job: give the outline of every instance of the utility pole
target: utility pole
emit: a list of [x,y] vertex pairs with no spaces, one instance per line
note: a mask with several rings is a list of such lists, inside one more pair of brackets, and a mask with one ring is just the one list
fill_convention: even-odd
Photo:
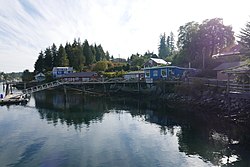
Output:
[[204,71],[205,67],[205,48],[202,48],[202,68]]

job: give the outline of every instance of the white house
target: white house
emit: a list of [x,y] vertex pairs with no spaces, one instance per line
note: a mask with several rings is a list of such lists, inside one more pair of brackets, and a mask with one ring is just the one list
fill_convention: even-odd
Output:
[[151,58],[145,63],[144,64],[144,68],[151,67],[160,66],[164,66],[169,65],[172,63],[170,62],[166,62],[165,60],[157,58]]
[[63,76],[67,74],[73,73],[73,67],[54,67],[52,71],[53,76],[54,78],[58,78]]
[[45,75],[42,73],[38,73],[38,74],[34,76],[36,81],[39,82],[41,82],[45,80]]

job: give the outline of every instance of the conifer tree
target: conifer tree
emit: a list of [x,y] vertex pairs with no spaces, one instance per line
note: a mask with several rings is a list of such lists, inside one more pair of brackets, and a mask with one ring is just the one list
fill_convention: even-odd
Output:
[[65,50],[63,46],[61,45],[59,46],[58,55],[59,62],[58,66],[65,67],[69,66],[69,61]]
[[89,45],[88,41],[86,40],[85,40],[83,48],[83,55],[85,56],[86,60],[86,65],[89,65],[93,63],[94,61],[94,56]]
[[250,48],[250,22],[247,22],[246,26],[244,26],[246,27],[241,29],[239,37],[240,39],[239,43],[242,44],[248,51]]
[[53,67],[55,67],[59,66],[59,61],[57,48],[55,44],[53,42],[53,44],[51,48],[52,57],[53,63]]
[[53,67],[53,62],[52,55],[50,47],[48,48],[46,48],[45,53],[44,61],[45,65],[45,70],[47,71],[51,71]]
[[163,58],[162,59],[166,58],[169,54],[169,50],[167,46],[166,39],[166,37],[165,32],[164,34],[160,36],[160,40],[159,49],[158,48],[159,52],[159,58]]
[[44,59],[44,54],[42,50],[39,54],[38,59],[36,61],[34,66],[35,70],[34,72],[36,73],[43,72],[44,72],[45,68]]

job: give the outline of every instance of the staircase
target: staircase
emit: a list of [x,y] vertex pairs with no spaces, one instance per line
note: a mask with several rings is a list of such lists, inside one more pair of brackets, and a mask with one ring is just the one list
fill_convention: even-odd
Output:
[[22,90],[23,94],[29,94],[40,91],[55,87],[60,86],[58,85],[62,85],[65,83],[61,80],[59,80],[51,82],[36,86],[32,87]]

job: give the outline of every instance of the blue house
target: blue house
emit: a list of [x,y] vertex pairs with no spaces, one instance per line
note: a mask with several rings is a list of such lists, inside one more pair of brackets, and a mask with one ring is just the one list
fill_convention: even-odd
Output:
[[185,68],[174,66],[162,66],[160,67],[156,67],[144,68],[145,78],[147,83],[151,83],[156,80],[162,80],[160,79],[167,80],[173,80],[177,78],[181,78],[183,75],[184,71],[189,69],[190,68]]

